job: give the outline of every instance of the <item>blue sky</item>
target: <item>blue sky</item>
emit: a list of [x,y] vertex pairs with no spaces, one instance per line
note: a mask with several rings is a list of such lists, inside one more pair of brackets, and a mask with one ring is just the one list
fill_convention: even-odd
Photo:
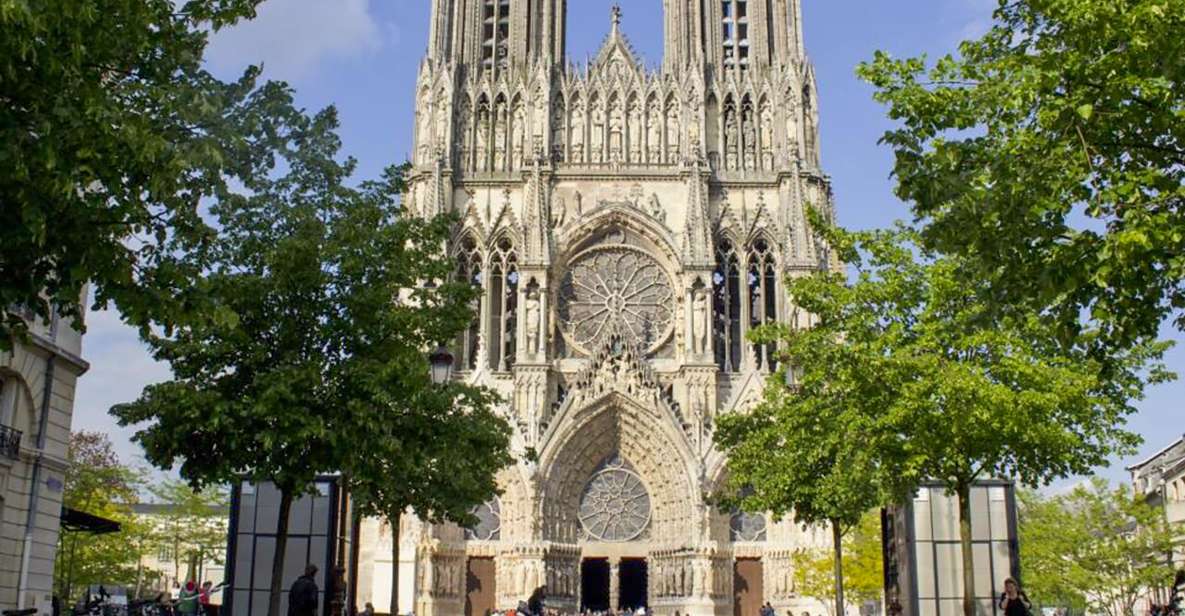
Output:
[[[375,176],[385,165],[405,160],[410,149],[415,80],[427,37],[429,0],[267,0],[256,20],[216,35],[207,59],[213,71],[231,77],[248,64],[263,62],[266,76],[290,82],[297,92],[298,100],[310,110],[337,105],[346,152],[359,160],[359,176]],[[880,49],[897,56],[951,53],[960,41],[987,29],[994,0],[803,0],[807,48],[818,72],[824,169],[832,176],[841,224],[856,228],[884,226],[909,214],[892,193],[891,153],[876,142],[889,125],[882,108],[871,99],[871,89],[855,78],[854,67]],[[115,315],[105,312],[90,315],[83,351],[93,368],[79,383],[74,428],[108,431],[127,462],[138,456],[138,448],[128,440],[132,431],[117,428],[105,412],[113,404],[136,398],[142,386],[168,377],[168,370],[152,361],[129,328],[122,326]],[[1156,450],[1185,433],[1185,384],[1178,382],[1152,389],[1129,426],[1147,439],[1139,454],[1100,472],[1114,481],[1126,478],[1122,465]],[[569,0],[568,54],[579,61],[596,52],[608,29],[610,0]],[[624,10],[623,29],[648,64],[660,63],[662,51],[662,0],[619,0]],[[1170,353],[1170,367],[1185,374],[1185,347]]]

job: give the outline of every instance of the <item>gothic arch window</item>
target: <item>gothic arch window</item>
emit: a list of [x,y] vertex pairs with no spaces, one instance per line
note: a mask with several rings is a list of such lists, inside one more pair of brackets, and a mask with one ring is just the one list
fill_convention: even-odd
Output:
[[490,308],[489,313],[489,347],[490,367],[495,370],[506,371],[513,367],[517,349],[517,310],[519,275],[515,246],[509,238],[505,236],[496,241],[490,255],[488,300]]
[[713,277],[715,355],[718,367],[725,372],[738,372],[747,367],[745,360],[746,348],[750,350],[756,363],[753,367],[772,371],[776,366],[775,347],[771,345],[746,345],[745,338],[750,330],[777,319],[777,266],[770,242],[763,238],[754,239],[742,253],[732,239],[724,238],[718,242],[716,257],[716,270]]
[[[776,263],[768,242],[763,237],[752,242],[747,259],[748,271],[747,279],[749,300],[749,327],[754,328],[777,319],[777,272]],[[776,367],[776,348],[773,344],[753,345],[753,350],[758,362],[758,367],[773,371]]]
[[482,46],[481,51],[483,68],[490,69],[503,64],[507,57],[510,16],[510,0],[483,0],[482,19]]
[[[456,360],[456,367],[461,370],[472,370],[478,367],[478,351],[480,336],[481,301],[479,294],[472,304],[473,320],[467,329],[460,335],[457,346]],[[466,282],[479,289],[484,285],[482,256],[477,243],[471,236],[467,236],[462,241],[456,255],[457,263],[457,280]]]
[[737,372],[741,369],[743,349],[743,337],[741,313],[743,285],[741,283],[741,267],[739,258],[732,241],[724,239],[719,242],[717,249],[717,266],[713,278],[714,322],[715,349],[717,364],[724,372]]
[[749,62],[750,43],[749,36],[749,6],[747,0],[721,0],[722,18],[722,34],[724,63],[726,67],[746,67]]

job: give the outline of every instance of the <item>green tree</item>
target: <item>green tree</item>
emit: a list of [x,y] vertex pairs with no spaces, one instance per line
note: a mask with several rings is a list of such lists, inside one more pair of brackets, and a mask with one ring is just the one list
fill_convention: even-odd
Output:
[[[908,494],[926,479],[937,480],[958,497],[964,580],[964,611],[973,616],[974,568],[971,551],[970,488],[981,478],[1012,477],[1030,485],[1042,485],[1060,477],[1086,473],[1115,453],[1129,451],[1139,438],[1121,428],[1147,383],[1171,378],[1159,363],[1166,344],[1147,345],[1099,358],[1094,351],[1094,334],[1086,332],[1069,339],[1060,335],[1038,314],[1001,314],[984,300],[980,284],[961,259],[931,254],[919,246],[910,228],[852,233],[829,227],[814,214],[811,221],[842,261],[857,270],[852,281],[843,273],[826,272],[788,281],[792,300],[811,319],[809,329],[778,328],[776,339],[785,349],[785,362],[793,365],[797,390],[791,390],[775,428],[813,421],[808,412],[821,410],[824,427],[843,427],[848,433],[797,439],[769,437],[771,460],[787,455],[810,456],[818,443],[843,452],[832,439],[856,441],[853,454],[863,451],[889,495]],[[800,478],[822,489],[830,476],[824,467],[819,476]]]
[[142,484],[141,473],[120,462],[108,437],[102,433],[81,431],[71,435],[68,451],[67,468],[64,477],[63,506],[119,523],[122,529],[118,533],[93,535],[80,531],[63,530],[59,535],[55,569],[55,593],[68,600],[73,600],[82,587],[92,584],[110,584],[133,585],[151,528],[133,516],[131,505],[137,502],[138,490]]
[[[884,583],[880,511],[873,510],[866,513],[857,525],[844,535],[842,546],[845,554],[845,596],[861,604],[882,599]],[[794,554],[796,592],[801,596],[819,598],[833,614],[838,614],[834,601],[828,602],[822,599],[834,591],[834,555],[827,549],[801,549]]]
[[202,491],[195,491],[185,482],[170,479],[166,479],[148,488],[156,502],[167,507],[156,517],[156,545],[166,545],[173,556],[175,571],[185,571],[185,579],[192,579],[200,582],[203,568],[209,564],[223,564],[222,558],[227,542],[226,526],[229,509],[229,493],[224,486],[214,485]]
[[510,429],[506,421],[489,409],[493,397],[488,391],[459,384],[451,384],[446,387],[432,388],[421,385],[413,386],[420,391],[409,398],[388,400],[392,408],[355,408],[355,418],[360,424],[373,427],[368,436],[356,445],[368,454],[354,458],[345,475],[360,514],[384,518],[392,530],[392,568],[390,614],[399,614],[399,569],[400,549],[399,532],[402,516],[407,510],[432,523],[450,521],[466,527],[476,521],[471,510],[497,496],[496,472],[514,461],[510,455]]
[[961,44],[958,56],[945,56],[932,65],[924,58],[894,59],[882,52],[858,70],[899,125],[882,139],[896,152],[897,192],[925,225],[924,237],[929,247],[970,257],[966,264],[991,283],[983,291],[1000,306],[1051,311],[1068,337],[1085,327],[1084,317],[1102,332],[1098,342],[1125,344],[1155,337],[1164,317],[1176,313],[1178,328],[1185,328],[1185,108],[1185,0],[1000,0],[992,29],[981,38]]
[[[220,231],[217,241],[179,257],[188,266],[206,273],[198,283],[211,308],[198,318],[162,336],[146,336],[157,358],[171,365],[175,380],[147,387],[137,401],[112,408],[122,425],[145,425],[135,437],[152,463],[165,469],[179,463],[181,475],[195,488],[241,480],[274,482],[282,494],[268,616],[278,616],[289,512],[293,499],[310,490],[316,475],[351,467],[351,457],[370,454],[356,446],[369,431],[381,428],[396,396],[412,400],[417,387],[427,387],[427,349],[447,339],[433,334],[460,331],[471,316],[461,316],[473,291],[463,283],[426,284],[452,268],[441,247],[450,234],[451,222],[400,216],[398,198],[404,186],[400,169],[390,169],[382,180],[348,185],[356,163],[339,159],[336,112],[330,108],[311,118],[294,108],[289,90],[271,83],[252,94],[262,111],[256,118],[243,164],[257,165],[244,181],[242,195],[224,189],[210,209]],[[365,425],[352,419],[363,406],[370,414]]]
[[1079,486],[1067,495],[1045,497],[1033,492],[1023,492],[1019,521],[1022,560],[1026,573],[1026,584],[1034,600],[1041,605],[1077,608],[1111,616],[1133,616],[1137,601],[1151,589],[1171,586],[1175,573],[1169,558],[1178,530],[1169,526],[1160,508],[1150,505],[1123,486],[1112,489],[1104,480],[1095,479],[1089,485]]
[[[896,440],[866,415],[868,408],[878,406],[889,393],[866,385],[874,375],[865,372],[857,352],[829,339],[828,346],[817,346],[817,340],[835,335],[824,320],[816,330],[797,330],[783,323],[761,327],[752,338],[758,343],[780,343],[782,360],[778,372],[767,381],[761,403],[750,412],[719,417],[714,439],[727,457],[728,476],[722,501],[725,508],[753,511],[767,511],[780,518],[791,514],[799,524],[829,524],[832,535],[832,561],[830,574],[818,574],[812,580],[833,584],[830,594],[812,583],[813,597],[833,594],[836,614],[844,614],[844,537],[874,508],[898,499],[911,488],[906,476],[891,473],[896,468],[881,458],[900,454]],[[812,302],[805,294],[819,296],[824,289],[837,290],[843,286],[838,275],[822,274],[816,278],[796,280],[792,294],[804,307]],[[862,397],[859,404],[852,404],[856,396]]]
[[164,248],[168,242],[204,243],[211,232],[197,211],[202,200],[212,196],[236,170],[226,163],[241,142],[241,123],[255,112],[247,102],[258,73],[253,68],[232,84],[217,81],[201,65],[209,33],[252,14],[260,0],[38,0],[31,2],[0,1],[0,311],[0,349],[27,330],[20,313],[29,308],[47,320],[53,311],[76,319],[81,313],[85,285],[91,284],[96,307],[113,300],[126,318],[140,326],[153,321],[168,324],[197,307],[189,282],[195,272],[174,261]]

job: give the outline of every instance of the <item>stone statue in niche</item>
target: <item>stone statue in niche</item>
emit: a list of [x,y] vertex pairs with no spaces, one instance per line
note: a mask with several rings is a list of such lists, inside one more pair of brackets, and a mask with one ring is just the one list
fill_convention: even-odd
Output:
[[477,170],[480,172],[488,171],[489,151],[488,144],[490,125],[490,116],[488,108],[483,108],[479,110],[475,152],[477,157]]
[[773,122],[772,112],[768,106],[764,106],[761,115],[761,143],[762,149],[763,169],[771,171],[774,169],[774,145]]
[[656,193],[652,193],[648,205],[648,213],[658,221],[665,223],[666,212],[662,207],[659,201],[659,199]]
[[506,130],[508,119],[505,105],[499,105],[495,122],[494,149],[494,171],[501,171],[505,170],[506,156]]
[[513,123],[512,169],[518,169],[523,167],[526,128],[526,117],[522,106],[520,105],[515,108]]
[[620,162],[623,160],[624,144],[624,121],[620,105],[615,102],[611,104],[609,119],[609,140],[610,162]]
[[525,310],[526,314],[528,352],[533,355],[539,352],[539,333],[541,329],[541,303],[538,289],[531,289],[527,294]]
[[566,221],[567,208],[565,200],[561,197],[556,199],[551,212],[551,224],[552,228],[559,228],[563,227]]
[[744,150],[744,159],[745,169],[756,169],[756,133],[754,116],[751,109],[746,109],[742,117]]
[[633,164],[641,163],[642,159],[643,123],[643,118],[641,108],[637,100],[633,100],[630,104],[629,113],[628,132],[629,162]]
[[591,136],[590,143],[592,151],[590,161],[594,163],[599,163],[603,162],[603,156],[605,137],[605,115],[599,103],[594,103],[591,108]]
[[693,351],[698,354],[707,353],[707,341],[709,333],[708,328],[709,317],[708,313],[709,309],[706,289],[700,288],[693,291],[692,313],[691,317],[692,321],[692,341]]
[[579,164],[585,162],[585,143],[584,139],[585,121],[585,115],[581,107],[577,106],[573,109],[571,128],[571,137],[570,141],[571,147],[571,157],[573,162]]
[[679,159],[680,149],[679,120],[678,110],[674,104],[668,106],[666,114],[667,134],[667,164],[677,164]]
[[567,132],[565,127],[566,121],[566,114],[562,105],[557,102],[553,109],[552,124],[551,123],[552,135],[552,148],[554,161],[562,162],[565,160],[565,137]]
[[661,163],[662,143],[662,117],[657,108],[657,104],[652,104],[648,113],[648,149],[649,161],[652,165]]

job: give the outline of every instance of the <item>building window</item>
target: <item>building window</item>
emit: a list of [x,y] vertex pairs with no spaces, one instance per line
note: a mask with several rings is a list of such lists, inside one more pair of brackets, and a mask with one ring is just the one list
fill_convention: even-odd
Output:
[[718,244],[717,257],[717,266],[713,279],[715,353],[719,368],[726,372],[736,372],[740,370],[743,345],[741,312],[742,300],[742,287],[740,283],[740,263],[733,245],[729,240],[723,240]]
[[[481,298],[480,292],[472,303],[473,320],[468,328],[460,335],[457,346],[456,360],[456,367],[461,370],[472,370],[477,368],[480,333]],[[473,286],[479,289],[483,288],[483,270],[482,257],[477,244],[472,237],[466,237],[461,243],[457,256],[457,275],[459,281],[467,281]]]
[[513,244],[508,238],[502,238],[497,242],[491,255],[489,271],[490,281],[488,300],[490,308],[489,341],[490,368],[500,371],[507,371],[513,367],[517,349],[516,331],[517,317],[517,301],[519,277],[516,255]]
[[482,66],[490,70],[496,65],[501,66],[507,58],[509,33],[510,13],[510,0],[484,0],[482,16]]
[[[746,366],[743,360],[746,347],[745,337],[752,329],[777,319],[777,266],[771,246],[766,239],[758,239],[752,242],[744,253],[739,252],[732,241],[723,238],[718,244],[716,259],[717,265],[713,278],[715,355],[718,367],[725,372],[739,372]],[[752,367],[773,371],[776,367],[775,346],[769,345],[750,345],[756,364]]]
[[[775,262],[768,243],[760,238],[752,244],[748,257],[748,283],[750,312],[749,325],[752,329],[776,320],[776,282],[777,278]],[[764,368],[772,372],[776,367],[775,344],[754,345],[753,352],[757,359],[759,368]]]
[[748,0],[722,0],[722,28],[723,54],[725,66],[739,66],[743,68],[748,65],[750,52],[749,29],[749,13]]

